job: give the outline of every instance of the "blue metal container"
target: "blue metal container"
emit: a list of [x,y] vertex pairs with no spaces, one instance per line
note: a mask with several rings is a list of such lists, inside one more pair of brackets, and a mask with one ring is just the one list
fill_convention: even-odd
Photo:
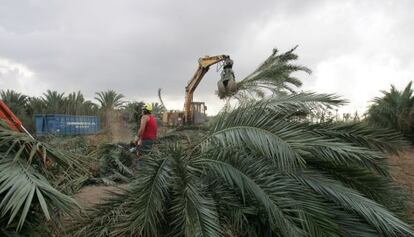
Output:
[[49,134],[58,135],[81,135],[94,134],[98,132],[100,128],[100,119],[96,116],[84,116],[62,115],[35,115],[36,135],[45,135]]

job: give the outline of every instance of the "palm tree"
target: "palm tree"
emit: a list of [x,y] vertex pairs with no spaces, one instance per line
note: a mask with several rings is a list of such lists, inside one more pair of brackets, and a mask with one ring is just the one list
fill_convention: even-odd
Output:
[[52,114],[64,114],[66,111],[64,97],[64,93],[60,93],[56,91],[47,90],[43,95],[42,99],[45,106],[45,113]]
[[45,114],[46,112],[46,106],[44,101],[43,98],[39,97],[29,97],[28,100],[29,113],[32,117],[33,116],[36,114]]
[[97,114],[99,110],[99,106],[91,101],[88,100],[84,102],[82,106],[82,110],[83,112],[81,113],[88,115],[95,115]]
[[21,121],[24,125],[26,129],[30,131],[34,131],[34,122],[32,114],[31,115],[30,98],[27,96],[12,90],[3,90],[1,91],[0,92],[0,99],[4,101],[7,105],[13,112]]
[[135,102],[128,102],[123,108],[123,109],[128,115],[128,122],[137,122],[141,116],[142,108],[144,107],[145,103],[141,101],[142,102],[133,101]]
[[157,102],[152,102],[154,103],[151,103],[153,108],[153,112],[152,112],[153,114],[158,116],[165,112],[166,111],[165,107],[161,104]]
[[293,93],[297,87],[300,87],[303,83],[291,73],[298,72],[312,73],[309,68],[291,63],[292,60],[295,60],[299,57],[293,53],[297,46],[292,49],[282,54],[278,54],[278,50],[274,49],[272,54],[252,73],[237,83],[238,92],[236,93],[235,98],[239,99],[255,97],[263,98],[266,93],[269,92],[273,94],[280,94]]
[[142,114],[142,108],[144,107],[145,103],[143,102],[138,102],[134,101],[136,102],[128,102],[123,109],[124,113],[125,113],[125,117],[128,123],[132,124],[132,127],[131,127],[134,134],[136,133],[139,127],[140,122]]
[[65,108],[67,114],[77,115],[82,114],[83,111],[82,110],[83,104],[85,101],[83,94],[79,91],[76,93],[77,92],[73,92],[67,95],[64,99],[66,105]]
[[112,124],[113,124],[119,121],[119,113],[115,113],[115,110],[120,109],[122,108],[125,102],[124,100],[123,102],[124,95],[113,90],[109,90],[107,91],[103,91],[95,93],[98,96],[94,98],[99,102],[100,106],[100,115],[103,120],[104,127],[106,128],[110,128]]
[[85,99],[83,95],[80,91],[76,92],[73,92],[67,95],[64,99],[66,106],[66,114],[75,115],[93,115],[97,113],[97,107],[94,103],[90,101]]
[[99,103],[102,110],[113,110],[121,108],[124,104],[125,102],[123,101],[124,95],[113,90],[110,90],[106,91],[96,92],[97,97],[94,98],[99,102]]
[[74,236],[242,236],[338,236],[414,236],[413,228],[401,220],[404,199],[390,178],[385,160],[386,154],[402,148],[405,144],[399,135],[386,129],[373,129],[361,123],[347,124],[338,124],[331,122],[311,123],[297,116],[298,110],[309,115],[318,111],[341,105],[344,101],[333,95],[299,93],[265,98],[259,101],[242,103],[233,109],[227,109],[217,116],[207,129],[198,131],[194,137],[184,130],[183,135],[171,134],[173,143],[167,143],[168,137],[161,139],[158,149],[144,158],[136,178],[123,193],[116,194],[105,203],[95,206],[86,218],[79,220],[73,231]]
[[394,129],[403,133],[406,137],[411,138],[414,142],[414,98],[412,86],[412,82],[409,82],[405,89],[401,91],[397,90],[392,84],[390,91],[382,91],[383,95],[384,96],[375,98],[367,113],[367,121],[371,124],[381,127],[385,127]]
[[26,111],[28,102],[28,97],[22,94],[12,90],[1,90],[0,93],[0,99],[7,104],[10,109],[18,116],[26,115]]
[[26,128],[31,132],[35,132],[35,123],[34,118],[36,114],[46,114],[47,112],[46,105],[43,98],[39,97],[29,97],[28,100],[28,108],[27,110],[28,118],[30,118],[30,122],[26,123],[24,123]]

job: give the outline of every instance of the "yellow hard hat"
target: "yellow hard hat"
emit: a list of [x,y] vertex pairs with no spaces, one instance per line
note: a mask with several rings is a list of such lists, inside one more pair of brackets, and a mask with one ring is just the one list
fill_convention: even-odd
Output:
[[144,105],[144,109],[150,112],[152,112],[153,108],[152,104],[150,103],[148,103]]

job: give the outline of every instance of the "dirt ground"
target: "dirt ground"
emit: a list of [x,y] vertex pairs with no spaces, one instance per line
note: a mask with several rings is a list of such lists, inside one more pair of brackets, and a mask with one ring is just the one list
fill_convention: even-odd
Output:
[[103,186],[105,185],[89,186],[83,187],[78,193],[74,195],[75,200],[77,200],[80,204],[84,206],[88,206],[101,203],[108,197],[111,195],[111,192],[122,192],[122,188],[123,189],[127,188],[127,184],[122,184],[118,186]]
[[398,156],[394,156],[390,157],[389,162],[391,169],[391,174],[394,180],[401,185],[408,191],[411,196],[411,200],[410,204],[411,208],[410,216],[414,217],[414,147],[402,153]]

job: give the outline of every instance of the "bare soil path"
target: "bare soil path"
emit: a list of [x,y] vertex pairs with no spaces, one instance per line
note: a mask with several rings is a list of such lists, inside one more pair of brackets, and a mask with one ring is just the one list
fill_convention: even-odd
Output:
[[410,215],[412,217],[414,217],[414,147],[403,152],[398,156],[394,156],[390,157],[389,162],[391,169],[391,174],[394,180],[405,188],[409,193],[411,197],[411,200],[409,204],[411,208]]

